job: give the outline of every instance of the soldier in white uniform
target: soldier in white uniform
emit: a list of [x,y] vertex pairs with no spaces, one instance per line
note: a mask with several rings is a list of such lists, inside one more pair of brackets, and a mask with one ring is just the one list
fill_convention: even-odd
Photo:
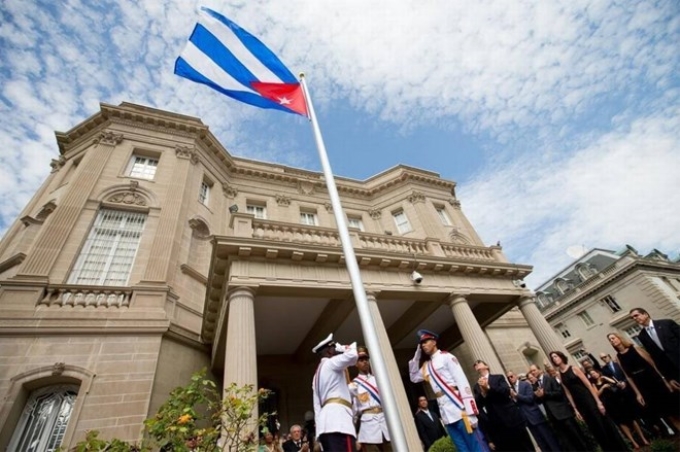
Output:
[[[443,423],[458,452],[481,452],[483,449],[473,429],[477,426],[477,411],[471,387],[458,361],[455,356],[445,351],[440,351],[437,346],[438,335],[426,330],[418,330],[419,345],[413,358],[409,363],[410,379],[415,383],[425,381],[429,383],[437,399]],[[427,355],[426,361],[420,366],[421,351]]]
[[324,451],[329,452],[341,451],[346,452],[356,452],[356,432],[354,426],[351,399],[345,369],[357,363],[357,355],[356,342],[346,346],[334,343],[332,332],[328,337],[314,347],[312,351],[320,356],[321,360],[313,378],[313,397],[317,437]]
[[382,407],[380,394],[375,376],[371,372],[368,350],[364,345],[357,348],[358,358],[356,366],[360,373],[348,386],[353,398],[355,417],[358,421],[358,442],[362,452],[374,452],[378,451],[387,452],[392,452],[389,433]]

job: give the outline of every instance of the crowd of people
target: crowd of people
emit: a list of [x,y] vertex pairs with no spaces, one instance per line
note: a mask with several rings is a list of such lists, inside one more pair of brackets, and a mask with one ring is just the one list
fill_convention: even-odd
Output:
[[[607,337],[615,353],[600,352],[600,361],[591,354],[581,363],[571,364],[568,356],[560,351],[551,351],[544,366],[531,365],[525,373],[494,373],[483,360],[475,361],[474,368],[480,378],[471,385],[455,355],[438,348],[438,334],[425,330],[418,331],[418,344],[414,357],[408,362],[411,382],[427,384],[434,399],[419,397],[414,419],[424,449],[428,450],[439,439],[448,435],[459,452],[543,451],[626,451],[648,445],[653,437],[680,434],[680,326],[672,320],[652,320],[644,308],[634,308],[629,315],[643,328],[638,337],[644,348],[638,347],[617,333],[610,333]],[[288,438],[280,439],[270,433],[265,434],[260,452],[357,451],[392,451],[391,443],[377,383],[371,371],[367,347],[337,344],[331,334],[312,350],[321,358],[313,379],[314,422],[313,432],[294,424]],[[359,375],[350,380],[347,369],[355,365]]]

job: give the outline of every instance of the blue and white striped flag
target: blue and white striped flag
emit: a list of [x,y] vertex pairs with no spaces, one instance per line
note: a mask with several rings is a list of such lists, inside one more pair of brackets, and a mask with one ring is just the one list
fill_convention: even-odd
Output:
[[255,37],[222,15],[206,7],[202,7],[202,14],[191,35],[188,44],[175,63],[174,74],[208,86],[226,95],[242,102],[263,108],[271,108],[307,116],[308,114],[303,92],[300,83],[291,72],[278,58],[274,53]]

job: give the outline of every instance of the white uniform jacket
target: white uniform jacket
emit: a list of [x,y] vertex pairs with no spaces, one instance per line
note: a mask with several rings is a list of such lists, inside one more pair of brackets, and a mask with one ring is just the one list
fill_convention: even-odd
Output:
[[[470,385],[458,361],[455,356],[445,351],[437,350],[430,358],[435,371],[448,386],[456,388],[464,406],[465,411],[474,426],[477,422],[477,411],[472,390]],[[415,383],[427,380],[436,396],[444,424],[451,424],[458,421],[462,418],[462,412],[443,391],[436,379],[430,374],[427,360],[420,369],[417,360],[413,359],[409,362],[410,380]]]
[[[356,437],[351,406],[351,398],[345,373],[345,369],[355,364],[357,360],[356,343],[353,343],[341,354],[328,358],[323,358],[318,366],[312,383],[314,408],[317,437],[325,433],[343,433]],[[346,404],[338,403],[342,399]]]
[[[380,399],[380,394],[377,388],[377,382],[374,376],[370,374],[367,375],[361,374],[348,385],[353,398],[353,404],[356,418],[360,419],[360,423],[358,439],[359,443],[376,444],[380,444],[385,440],[390,441],[389,433],[381,404],[374,397],[371,392]],[[380,411],[379,413],[371,412],[366,412],[366,410]]]

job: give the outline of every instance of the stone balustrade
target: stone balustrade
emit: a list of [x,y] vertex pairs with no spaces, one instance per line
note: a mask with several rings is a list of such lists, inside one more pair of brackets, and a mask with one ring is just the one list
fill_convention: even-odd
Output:
[[398,237],[360,233],[359,236],[359,241],[361,245],[361,248],[388,251],[409,254],[430,254],[427,245],[425,241]]
[[495,261],[497,260],[492,249],[486,248],[486,247],[467,245],[440,243],[440,245],[446,257],[456,259],[476,261]]
[[46,288],[43,299],[37,304],[40,306],[55,307],[72,307],[117,308],[129,307],[132,296],[132,289],[120,287],[100,286],[56,285],[51,285]]
[[341,243],[338,231],[327,228],[269,221],[263,220],[252,220],[253,238],[277,241],[313,244],[328,246],[335,246],[340,247]]

